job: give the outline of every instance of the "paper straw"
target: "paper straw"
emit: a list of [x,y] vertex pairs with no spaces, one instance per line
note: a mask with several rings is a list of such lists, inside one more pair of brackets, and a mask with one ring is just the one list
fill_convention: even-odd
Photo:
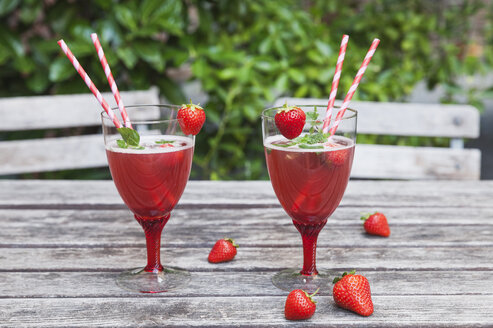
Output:
[[115,99],[124,122],[125,126],[129,128],[133,128],[132,127],[130,120],[128,116],[115,81],[101,45],[96,33],[92,33],[91,38],[95,47],[97,51],[100,62],[103,68],[110,87]]
[[62,39],[57,42],[73,65],[76,70],[82,78],[88,87],[94,95],[116,127],[118,128],[122,127],[121,123],[110,108],[108,104],[104,99],[101,94],[87,74],[70,50]]
[[349,90],[339,111],[336,116],[334,123],[329,131],[331,136],[335,133],[340,122],[361,80],[373,56],[380,41],[379,39],[374,39],[369,49],[359,70],[357,73]]
[[340,79],[341,74],[344,60],[347,46],[349,37],[348,35],[343,35],[340,47],[339,55],[337,61],[334,75],[330,94],[326,113],[326,117],[324,121],[323,129],[323,133],[327,133],[329,131],[329,127],[331,119],[333,108],[336,97],[338,86]]

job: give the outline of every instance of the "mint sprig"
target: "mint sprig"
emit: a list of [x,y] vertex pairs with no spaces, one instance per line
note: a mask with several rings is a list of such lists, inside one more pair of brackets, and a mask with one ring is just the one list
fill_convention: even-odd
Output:
[[318,120],[318,117],[319,115],[317,111],[317,107],[315,106],[313,111],[309,112],[305,112],[306,117],[313,121],[314,121]]
[[138,150],[142,150],[146,148],[142,146],[140,146],[140,136],[136,130],[130,128],[124,127],[121,128],[117,128],[118,132],[119,132],[123,139],[119,139],[116,141],[118,146],[121,148],[125,149],[129,148]]
[[140,136],[136,130],[130,128],[124,127],[120,127],[122,128],[117,128],[118,131],[127,145],[131,146],[138,147],[140,142]]

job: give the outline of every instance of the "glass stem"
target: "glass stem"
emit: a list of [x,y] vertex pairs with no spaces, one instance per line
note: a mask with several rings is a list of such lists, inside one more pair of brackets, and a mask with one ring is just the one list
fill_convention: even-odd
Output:
[[143,218],[136,215],[135,214],[135,218],[139,223],[142,227],[145,233],[146,238],[147,256],[147,265],[144,270],[147,272],[154,272],[154,273],[163,271],[163,267],[160,260],[160,252],[161,234],[164,227],[170,217],[170,213],[162,217],[150,219]]
[[295,226],[301,234],[303,245],[303,255],[304,259],[303,264],[303,268],[300,273],[303,275],[313,276],[318,274],[316,267],[316,249],[318,236],[320,232],[325,225],[326,224],[326,220],[321,223],[315,225],[303,224],[297,222],[293,220]]

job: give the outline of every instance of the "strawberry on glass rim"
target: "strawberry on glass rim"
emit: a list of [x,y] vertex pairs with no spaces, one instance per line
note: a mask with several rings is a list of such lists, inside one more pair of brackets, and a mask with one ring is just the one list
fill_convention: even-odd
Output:
[[197,135],[200,131],[205,121],[206,117],[204,109],[201,106],[193,104],[190,99],[190,104],[183,104],[178,111],[177,118],[179,121],[180,126],[183,132],[187,135]]
[[306,115],[304,111],[299,107],[295,106],[288,106],[286,102],[283,107],[280,108],[275,116],[275,123],[282,135],[288,139],[293,139],[299,136],[303,130],[305,123],[306,119]]

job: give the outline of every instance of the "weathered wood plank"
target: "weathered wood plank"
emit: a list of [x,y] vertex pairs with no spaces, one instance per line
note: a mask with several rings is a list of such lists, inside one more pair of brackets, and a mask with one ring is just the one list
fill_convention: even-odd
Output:
[[[350,107],[358,110],[358,132],[368,134],[414,136],[433,136],[471,138],[477,138],[479,135],[479,123],[480,121],[479,112],[475,107],[468,105],[442,104],[402,103],[352,101]],[[290,104],[303,105],[327,105],[329,99],[293,98],[281,98],[276,100],[274,106],[282,106],[286,101]],[[341,102],[336,100],[336,105],[340,106]]]
[[102,135],[83,135],[79,136],[40,139],[8,141],[0,142],[0,154],[8,154],[8,156],[0,156],[0,175],[50,171],[70,169],[101,167],[108,165],[106,157],[104,143]]
[[[372,270],[493,270],[493,255],[492,248],[484,247],[400,247],[396,248],[380,247],[319,247],[317,252],[319,269],[349,270],[354,268],[359,271]],[[76,248],[60,247],[62,248],[2,248],[0,255],[0,271],[94,271],[123,270],[145,264],[146,255],[144,247],[110,247]],[[218,266],[208,262],[207,257],[211,247],[182,248],[166,247],[165,240],[162,252],[163,265],[181,267],[193,271],[210,271],[214,270],[235,271],[267,271],[290,267],[299,267],[302,263],[302,253],[301,242],[290,247],[241,247],[235,260]]]
[[357,144],[356,149],[351,176],[356,178],[403,179],[417,180],[436,179],[469,180],[479,180],[480,172],[481,152],[476,149],[460,149],[429,147],[414,147],[383,145],[375,145]]
[[[138,297],[143,295],[130,292],[118,287],[115,282],[118,272],[0,272],[0,280],[2,284],[0,291],[0,298],[30,298],[78,297],[126,297],[131,296]],[[452,295],[472,294],[479,295],[493,295],[493,279],[491,271],[455,271],[438,273],[434,271],[369,271],[359,273],[364,274],[370,282],[372,295],[388,296],[393,295]],[[279,296],[287,294],[272,285],[271,280],[274,272],[193,272],[189,283],[180,289],[157,295],[164,298],[180,296],[187,297],[254,296]],[[332,295],[332,291],[328,291],[322,295]],[[75,282],[78,288],[73,288]]]
[[[359,212],[352,208],[342,208],[335,213],[321,233],[319,239],[319,246],[336,247],[378,246],[391,247],[416,246],[422,247],[439,246],[493,246],[493,209],[480,211],[482,216],[474,218],[481,224],[466,224],[463,218],[478,212],[470,208],[450,209],[440,212],[436,211],[429,213],[422,209],[408,217],[410,210],[403,213],[393,208],[384,211],[389,216],[392,232],[391,238],[379,238],[365,234],[359,216]],[[145,239],[142,230],[128,210],[104,210],[100,211],[82,210],[0,210],[0,247],[88,247],[145,246]],[[292,246],[300,243],[300,238],[290,219],[281,208],[268,209],[221,210],[213,209],[177,209],[164,230],[164,241],[168,247],[206,247],[213,244],[216,240],[225,236],[232,237],[243,247]],[[454,224],[461,221],[460,227]]]
[[331,296],[321,296],[317,298],[317,312],[309,321],[297,322],[289,322],[283,316],[285,296],[249,297],[184,298],[178,297],[165,299],[152,297],[140,298],[103,298],[53,299],[1,299],[0,326],[47,327],[85,327],[95,325],[106,327],[120,326],[124,327],[185,326],[217,326],[221,325],[234,326],[267,327],[289,326],[304,327],[384,327],[441,326],[453,327],[490,326],[493,321],[493,295],[477,295],[470,297],[448,295],[419,297],[411,296],[373,296],[375,311],[371,317],[362,317],[336,307]]
[[[92,94],[88,93],[83,94],[44,96],[0,98],[0,117],[2,117],[2,123],[0,126],[0,131],[37,129],[56,128],[65,128],[75,126],[84,126],[101,125],[101,120],[100,115],[101,107]],[[149,90],[120,92],[126,106],[138,104],[159,104],[159,93],[157,88],[152,88]],[[103,93],[103,97],[111,104],[115,103],[112,93]]]
[[[344,197],[340,206],[362,207],[365,212],[367,208],[384,206],[389,207],[461,207],[488,208],[493,207],[493,181],[350,181]],[[94,206],[124,206],[112,181],[92,181],[0,180],[0,206],[4,207],[21,206],[27,206],[43,208],[50,206],[55,207],[86,206],[90,208]],[[269,181],[189,181],[186,189],[179,203],[182,206],[210,207],[239,206],[253,207],[258,206],[280,206]]]

